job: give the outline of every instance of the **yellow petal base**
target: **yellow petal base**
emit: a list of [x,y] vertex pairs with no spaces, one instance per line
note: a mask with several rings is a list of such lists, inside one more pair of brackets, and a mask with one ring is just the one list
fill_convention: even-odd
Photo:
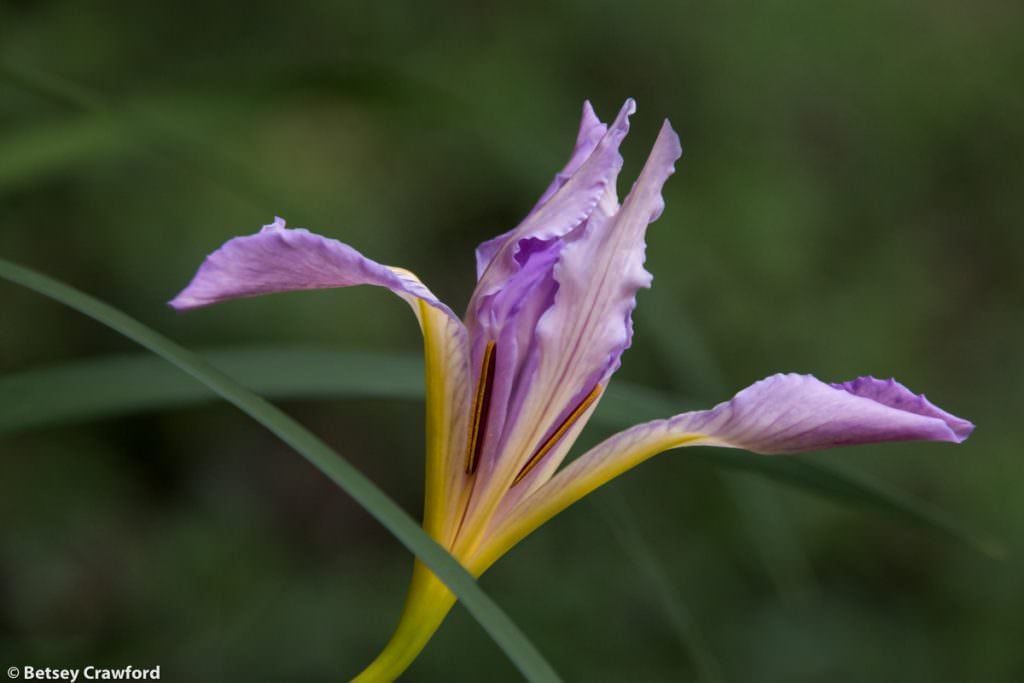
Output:
[[356,683],[380,683],[393,681],[404,672],[420,653],[440,626],[455,602],[455,596],[425,565],[416,561],[411,584],[406,604],[395,632],[389,642],[375,660],[352,680]]

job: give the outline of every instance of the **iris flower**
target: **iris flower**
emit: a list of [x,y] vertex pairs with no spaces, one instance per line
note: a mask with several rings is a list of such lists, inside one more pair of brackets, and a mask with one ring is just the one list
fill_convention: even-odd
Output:
[[[650,287],[652,277],[644,268],[646,229],[664,210],[661,189],[682,153],[678,138],[666,120],[632,190],[620,204],[615,185],[622,163],[619,151],[636,104],[629,99],[609,126],[601,122],[586,102],[576,143],[568,162],[519,226],[480,245],[476,252],[477,285],[462,320],[410,271],[373,262],[346,244],[300,229],[288,229],[280,217],[255,235],[233,238],[206,258],[191,283],[170,303],[175,309],[191,309],[235,298],[298,290],[374,285],[389,289],[410,304],[423,333],[426,367],[426,466],[424,530],[477,577],[524,537],[587,494],[654,455],[675,448],[698,445],[737,448],[765,454],[788,454],[856,444],[905,440],[962,442],[974,425],[944,411],[894,381],[865,378],[838,384],[826,384],[809,375],[779,374],[764,378],[713,408],[637,425],[607,439],[563,468],[559,467],[600,401],[633,335],[631,317],[638,289]],[[389,644],[357,680],[391,680],[401,674],[427,643],[455,602],[453,594],[422,563],[416,562],[404,612]]]

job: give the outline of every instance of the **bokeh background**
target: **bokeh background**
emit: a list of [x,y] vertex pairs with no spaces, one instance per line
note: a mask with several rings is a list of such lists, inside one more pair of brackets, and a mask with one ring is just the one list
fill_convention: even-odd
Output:
[[[656,286],[640,295],[635,340],[620,377],[708,406],[775,370],[810,372],[832,380],[890,374],[979,426],[965,446],[888,444],[820,455],[940,507],[1004,545],[1002,560],[872,511],[844,506],[755,476],[725,472],[682,451],[655,459],[562,515],[506,557],[482,582],[569,681],[1024,681],[1024,509],[1020,406],[1024,378],[1020,215],[1024,206],[1024,7],[1013,2],[705,3],[690,2],[395,3],[272,2],[142,3],[0,2],[0,254],[76,284],[194,349],[255,344],[416,353],[420,336],[405,306],[386,293],[364,289],[278,296],[177,316],[163,305],[190,277],[203,256],[231,236],[252,232],[275,215],[353,244],[375,259],[409,267],[459,309],[472,291],[474,245],[518,222],[566,158],[585,97],[609,118],[628,95],[639,100],[619,189],[628,189],[664,116],[672,119],[687,151],[666,191],[667,211],[649,232],[648,264]],[[0,438],[0,665],[161,664],[165,681],[345,680],[382,647],[400,611],[411,558],[382,528],[302,459],[234,409],[213,404],[12,433]],[[423,410],[415,401],[309,399],[283,403],[417,516],[421,502]],[[0,371],[13,372],[137,349],[99,324],[13,285],[0,283]],[[517,681],[516,671],[470,617],[458,607],[406,680]]]

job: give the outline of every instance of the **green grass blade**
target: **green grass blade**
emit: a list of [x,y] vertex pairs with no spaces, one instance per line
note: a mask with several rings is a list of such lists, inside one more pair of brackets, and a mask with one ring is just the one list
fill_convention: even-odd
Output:
[[535,647],[455,559],[421,530],[418,524],[382,491],[348,462],[293,419],[198,356],[109,305],[44,275],[0,258],[0,277],[30,289],[66,305],[120,333],[173,364],[249,415],[306,458],[353,498],[428,566],[453,592],[527,679],[535,681],[558,681],[558,676]]
[[67,121],[41,123],[31,127],[22,127],[11,134],[0,138],[0,191],[6,191],[21,184],[26,184],[56,170],[65,170],[79,163],[110,157],[132,150],[138,142],[137,137],[124,131],[123,123],[108,117],[86,116]]
[[216,131],[236,120],[239,112],[252,110],[261,100],[237,92],[229,96],[200,95],[170,92],[115,101],[94,90],[55,74],[26,65],[0,60],[0,82],[6,81],[68,106],[73,113],[53,120],[20,127],[9,136],[0,136],[0,193],[54,174],[64,173],[77,165],[122,157],[147,156],[161,164],[176,166],[189,173],[202,175],[213,185],[269,214],[271,205],[279,213],[296,213],[294,203],[276,197],[274,191],[262,178],[219,141]]
[[970,529],[962,522],[937,507],[901,492],[882,481],[861,473],[856,473],[844,467],[809,456],[765,456],[729,449],[694,449],[693,456],[713,465],[761,475],[808,491],[832,500],[860,507],[869,507],[883,513],[901,518],[916,525],[939,532],[948,537],[963,543],[992,558],[1000,558],[1005,555],[1005,549],[1000,541],[982,535]]
[[[149,410],[186,406],[214,400],[217,395],[208,387],[189,379],[151,354],[127,354],[110,356],[0,376],[0,434]],[[365,398],[422,399],[422,360],[410,354],[364,353],[304,348],[250,347],[212,351],[204,355],[212,366],[237,379],[254,392],[273,398]],[[686,454],[712,465],[766,477],[829,499],[867,507],[950,536],[990,555],[998,554],[996,545],[932,506],[899,492],[877,479],[840,470],[835,464],[819,460],[767,457],[723,449],[690,449]],[[611,385],[592,422],[608,429],[622,429],[638,422],[673,414],[692,408],[692,401],[673,398],[657,391],[618,381]]]
[[[191,405],[216,400],[216,394],[205,386],[191,380],[149,353],[112,355],[0,376],[0,434],[153,410]],[[253,391],[269,398],[379,398],[423,400],[423,365],[419,354],[343,351],[318,348],[249,346],[242,348],[209,350],[201,354],[206,360]],[[688,402],[674,399],[657,391],[617,381],[605,396],[595,421],[610,428],[618,429],[693,407]],[[82,386],[95,387],[86,395],[79,390]]]
[[692,661],[698,680],[702,683],[725,683],[725,678],[722,667],[712,650],[703,632],[687,609],[679,593],[650,544],[645,538],[632,511],[618,490],[613,489],[602,493],[595,503],[625,554],[634,564],[642,584],[656,600],[658,607],[665,613],[680,644]]
[[[201,404],[217,400],[216,393],[149,353],[119,354],[0,376],[0,434],[140,412]],[[271,399],[308,398],[374,398],[423,399],[423,364],[420,355],[347,352],[311,348],[247,347],[209,351],[201,354],[209,363],[256,393]],[[83,386],[91,387],[87,394],[80,391]]]

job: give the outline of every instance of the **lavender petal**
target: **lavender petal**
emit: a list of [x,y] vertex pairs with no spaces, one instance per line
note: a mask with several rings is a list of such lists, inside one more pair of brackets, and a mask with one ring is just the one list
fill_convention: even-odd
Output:
[[386,287],[398,294],[418,298],[457,319],[416,277],[407,271],[383,265],[367,258],[346,244],[314,234],[304,229],[287,229],[283,219],[277,217],[274,222],[265,226],[256,234],[231,239],[205,259],[190,284],[168,304],[180,312],[237,298],[291,291],[370,285]]
[[894,380],[883,381],[868,377],[841,384],[826,384],[809,375],[777,374],[760,381],[738,393],[733,399],[708,411],[684,414],[670,420],[672,431],[683,429],[705,435],[712,444],[735,447],[766,454],[795,453],[842,446],[892,441],[917,440],[961,442],[972,432],[973,425],[940,409]]
[[[577,138],[573,151],[567,164],[555,177],[528,215],[532,215],[554,195],[578,170],[589,157],[608,130],[607,125],[601,122],[594,111],[590,102],[585,100]],[[517,230],[513,229],[480,244],[476,251],[477,274],[478,280],[488,265],[500,249]]]
[[961,442],[973,431],[973,424],[942,410],[893,380],[883,381],[868,377],[841,384],[828,385],[809,375],[776,374],[754,384],[710,410],[684,413],[671,418],[641,424],[614,435],[588,451],[493,520],[485,547],[478,554],[476,570],[482,570],[537,527],[584,496],[651,457],[667,450],[696,445],[740,448],[763,454],[790,454],[858,444],[913,440]]

